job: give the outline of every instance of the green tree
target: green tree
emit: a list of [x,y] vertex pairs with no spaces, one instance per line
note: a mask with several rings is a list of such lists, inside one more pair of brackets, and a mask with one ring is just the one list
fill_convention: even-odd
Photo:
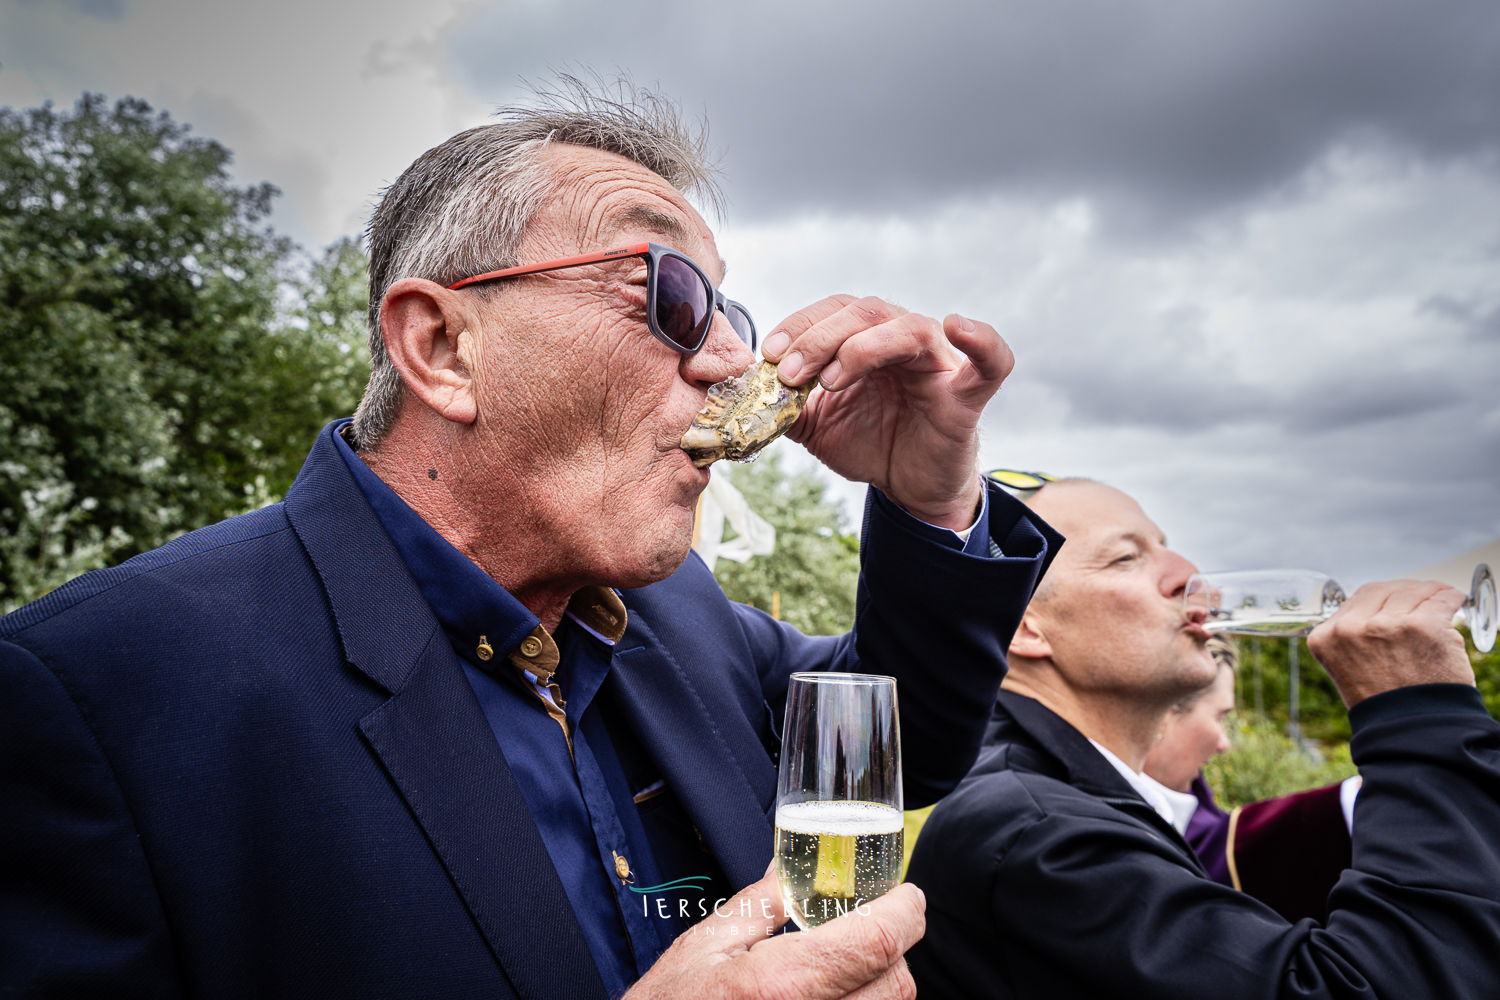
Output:
[[1500,718],[1500,642],[1489,653],[1481,653],[1474,646],[1468,630],[1464,628],[1466,647],[1475,672],[1477,685],[1485,704],[1491,715]]
[[1337,742],[1325,745],[1318,756],[1311,755],[1291,740],[1282,723],[1251,713],[1238,713],[1225,722],[1233,744],[1230,750],[1211,759],[1204,767],[1204,775],[1222,806],[1226,808],[1285,795],[1333,783],[1354,775],[1357,771],[1351,759],[1347,742]]
[[1240,666],[1236,679],[1236,701],[1240,707],[1252,712],[1257,709],[1255,690],[1258,671],[1261,692],[1259,706],[1264,715],[1284,728],[1290,717],[1290,643],[1297,642],[1298,690],[1298,720],[1303,734],[1311,739],[1326,742],[1348,741],[1350,734],[1346,708],[1332,680],[1309,652],[1304,639],[1291,640],[1273,637],[1252,638],[1235,636],[1240,654]]
[[740,564],[720,559],[715,566],[716,575],[728,598],[770,611],[778,594],[780,616],[806,634],[841,634],[853,626],[858,569],[858,536],[845,531],[847,522],[841,507],[827,501],[825,483],[811,472],[788,474],[782,468],[780,450],[774,448],[762,453],[753,464],[730,466],[727,462],[716,466],[713,475],[731,474],[733,484],[745,495],[751,509],[767,520],[777,531],[775,552]]
[[337,311],[355,296],[358,247],[342,242],[299,281],[294,246],[262,224],[278,191],[269,184],[240,188],[230,182],[231,152],[139,100],[85,96],[69,111],[0,108],[0,441],[0,611],[14,608],[82,572],[155,547],[174,536],[284,493],[322,422],[353,408],[367,372],[362,335]]

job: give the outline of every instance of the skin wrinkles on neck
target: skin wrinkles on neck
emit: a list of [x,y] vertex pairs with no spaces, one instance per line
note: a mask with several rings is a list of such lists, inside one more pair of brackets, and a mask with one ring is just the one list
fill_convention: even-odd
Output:
[[[572,595],[585,586],[639,587],[666,577],[686,558],[696,500],[707,481],[676,444],[710,385],[744,369],[750,354],[723,322],[697,356],[680,355],[653,338],[644,324],[643,264],[638,259],[524,277],[487,300],[454,292],[464,311],[462,329],[450,331],[478,404],[474,423],[454,422],[410,396],[390,436],[364,458],[376,473],[445,538],[536,615],[550,632],[556,628]],[[683,198],[655,175],[610,154],[553,147],[554,194],[539,212],[522,245],[522,260],[541,260],[633,242],[668,240],[713,275],[719,263],[711,232]]]

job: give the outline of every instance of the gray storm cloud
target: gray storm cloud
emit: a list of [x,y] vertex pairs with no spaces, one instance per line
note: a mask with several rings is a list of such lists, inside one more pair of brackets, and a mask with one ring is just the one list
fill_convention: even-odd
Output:
[[626,68],[641,84],[659,83],[691,109],[704,108],[728,154],[736,210],[757,214],[827,208],[885,211],[1002,186],[1048,194],[1085,192],[1147,222],[1169,220],[1252,199],[1297,175],[1339,142],[1387,144],[1421,158],[1494,157],[1500,137],[1500,6],[1489,0],[1320,0],[1209,0],[1188,4],[1166,0],[1003,0],[987,3],[803,2],[709,5],[674,0],[643,10],[621,8],[615,0],[576,3],[513,2],[477,8],[449,36],[459,73],[477,93],[512,95],[517,76],[541,77],[552,67]]
[[[623,71],[709,118],[731,198],[719,245],[732,264],[727,292],[752,306],[763,328],[833,290],[880,295],[934,316],[956,311],[993,322],[1016,349],[1017,370],[985,415],[981,462],[1096,477],[1136,494],[1184,553],[1212,568],[1293,563],[1329,570],[1349,584],[1435,562],[1500,534],[1500,5],[1490,0],[1005,0],[992,3],[750,0],[735,4],[601,0],[264,1],[259,7],[167,0],[0,0],[0,102],[70,104],[83,89],[143,96],[233,148],[242,181],[271,180],[287,191],[272,222],[311,247],[360,228],[374,194],[426,148],[485,119],[487,109],[525,97],[521,77],[545,82],[554,70]],[[855,504],[863,491],[838,483]]]

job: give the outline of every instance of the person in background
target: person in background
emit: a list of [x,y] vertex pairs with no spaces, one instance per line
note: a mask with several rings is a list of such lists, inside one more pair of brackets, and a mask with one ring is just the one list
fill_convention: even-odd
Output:
[[1239,806],[1229,813],[1219,806],[1201,770],[1209,759],[1232,748],[1223,723],[1234,707],[1234,679],[1239,657],[1235,644],[1217,635],[1206,644],[1219,669],[1213,684],[1173,706],[1164,721],[1161,736],[1146,757],[1143,774],[1156,785],[1171,807],[1174,825],[1194,849],[1211,879],[1261,899],[1289,921],[1326,918],[1328,896],[1344,870],[1352,863],[1352,814],[1361,779],[1355,776],[1333,785]]
[[949,997],[1202,999],[1500,997],[1500,727],[1485,709],[1460,635],[1450,621],[1464,596],[1443,584],[1403,581],[1365,585],[1310,635],[1309,647],[1350,707],[1351,756],[1363,775],[1353,863],[1331,895],[1327,922],[1287,921],[1257,899],[1214,882],[1172,822],[1172,808],[1140,771],[1172,707],[1213,682],[1220,669],[1208,652],[1203,611],[1184,608],[1183,593],[1194,565],[1169,549],[1161,531],[1129,496],[1099,483],[1061,480],[1038,489],[1028,506],[1068,537],[1009,644],[1009,666],[979,761],[959,787],[934,808],[916,844],[907,877],[926,893],[927,932],[906,956],[922,1000]]

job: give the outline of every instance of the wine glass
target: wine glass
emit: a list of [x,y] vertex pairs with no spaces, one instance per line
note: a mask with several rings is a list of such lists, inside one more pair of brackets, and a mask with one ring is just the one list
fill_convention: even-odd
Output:
[[782,903],[797,926],[805,930],[852,911],[899,884],[903,852],[903,801],[895,678],[847,673],[794,673],[789,686],[775,818],[776,834],[775,870]]
[[[1204,626],[1208,631],[1247,635],[1293,637],[1304,636],[1334,613],[1346,597],[1341,587],[1325,574],[1304,570],[1260,570],[1197,574],[1189,579],[1184,596],[1185,609],[1206,612]],[[1488,565],[1481,562],[1474,571],[1469,596],[1455,618],[1467,622],[1476,648],[1485,653],[1494,648],[1497,630],[1497,601],[1495,580]]]

